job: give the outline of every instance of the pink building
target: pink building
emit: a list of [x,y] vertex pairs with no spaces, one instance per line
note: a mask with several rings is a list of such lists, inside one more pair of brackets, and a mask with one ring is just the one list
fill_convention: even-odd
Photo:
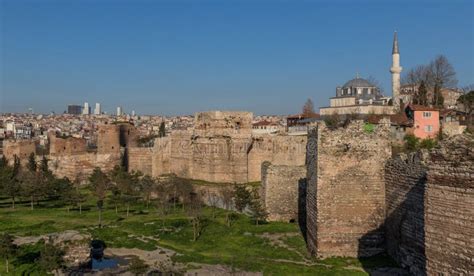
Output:
[[421,139],[432,138],[436,137],[440,129],[439,110],[435,108],[418,105],[410,105],[406,107],[407,116],[413,120],[413,134],[417,137]]

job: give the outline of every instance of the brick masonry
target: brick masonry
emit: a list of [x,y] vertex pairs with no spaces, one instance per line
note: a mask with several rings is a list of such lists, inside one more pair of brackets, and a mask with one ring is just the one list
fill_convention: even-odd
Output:
[[319,123],[308,135],[307,159],[307,195],[306,200],[307,208],[307,241],[310,252],[320,257],[339,256],[364,256],[373,255],[384,251],[384,241],[383,224],[385,216],[385,199],[384,166],[386,160],[390,158],[391,154],[389,138],[390,128],[388,121],[384,120],[372,130],[365,128],[363,121],[356,120],[346,126],[335,129],[329,129],[324,122]]
[[300,193],[300,189],[304,189],[306,181],[306,166],[273,165],[269,162],[264,162],[262,165],[262,180],[261,193],[265,208],[269,214],[268,220],[273,221],[297,221],[299,217],[300,207],[299,209]]
[[474,141],[472,136],[463,135],[454,137],[442,142],[440,146],[429,152],[425,151],[399,156],[386,163],[386,201],[387,207],[385,227],[387,235],[387,251],[402,267],[406,267],[413,275],[473,275],[474,269]]

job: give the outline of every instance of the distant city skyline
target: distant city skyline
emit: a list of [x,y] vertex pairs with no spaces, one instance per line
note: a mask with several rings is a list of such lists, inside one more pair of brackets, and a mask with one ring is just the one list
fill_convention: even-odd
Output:
[[259,1],[255,2],[233,1],[166,2],[158,1],[57,1],[3,0],[1,6],[0,112],[29,112],[30,107],[37,113],[64,112],[69,104],[79,105],[101,103],[99,110],[113,115],[119,105],[125,113],[172,115],[185,114],[208,110],[247,110],[259,114],[292,114],[300,112],[306,98],[311,98],[317,108],[329,105],[329,98],[335,94],[336,87],[359,75],[366,78],[372,76],[380,82],[385,95],[391,96],[390,72],[393,31],[398,30],[403,74],[414,66],[427,63],[439,54],[445,55],[455,68],[460,87],[474,83],[474,2],[470,1],[299,1]]

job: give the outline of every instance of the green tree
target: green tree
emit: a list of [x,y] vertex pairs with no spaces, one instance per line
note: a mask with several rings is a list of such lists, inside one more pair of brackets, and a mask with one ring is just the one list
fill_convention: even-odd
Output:
[[405,149],[409,151],[413,151],[417,150],[419,143],[419,138],[411,134],[406,134],[404,138],[405,144]]
[[27,167],[29,171],[34,172],[36,172],[37,168],[37,165],[35,155],[36,154],[32,153],[29,155]]
[[6,264],[6,273],[9,273],[9,260],[17,255],[17,247],[14,243],[13,241],[14,241],[12,236],[6,233],[5,233],[0,236],[0,257],[4,259]]
[[161,122],[159,129],[159,137],[164,137],[166,136],[166,132],[165,123],[163,122]]
[[259,225],[259,222],[265,222],[268,217],[268,212],[267,212],[265,207],[263,204],[257,189],[254,189],[252,195],[252,199],[250,203],[250,207],[251,215],[252,219],[254,220],[256,225]]
[[54,244],[51,238],[46,242],[45,242],[40,252],[40,256],[38,261],[38,265],[45,271],[49,272],[53,271],[55,272],[64,266],[64,252],[61,248]]
[[413,103],[416,104],[426,106],[428,105],[428,93],[426,87],[425,82],[422,80],[419,86],[417,93],[416,92],[413,99]]
[[12,209],[15,209],[15,203],[16,199],[20,194],[20,182],[18,178],[20,171],[20,161],[19,159],[15,154],[14,159],[14,163],[12,167],[8,166],[8,165],[2,169],[2,173],[1,177],[2,183],[2,191],[4,195],[11,199]]
[[43,154],[39,169],[44,173],[50,173],[49,167],[48,164],[48,160]]
[[93,172],[89,178],[90,185],[89,187],[92,193],[96,198],[97,202],[97,206],[99,211],[99,228],[102,227],[102,214],[104,201],[109,190],[111,185],[110,180],[106,174],[102,172],[100,168],[94,168]]
[[251,194],[247,188],[243,185],[236,185],[238,184],[234,185],[234,192],[233,190],[235,208],[240,212],[243,212],[247,206],[251,203]]
[[2,157],[0,159],[0,170],[8,166],[8,162],[5,156],[3,154]]

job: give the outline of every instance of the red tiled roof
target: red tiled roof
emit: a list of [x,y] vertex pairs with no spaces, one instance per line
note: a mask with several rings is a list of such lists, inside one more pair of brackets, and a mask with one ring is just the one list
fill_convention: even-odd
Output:
[[278,125],[275,123],[273,123],[266,120],[262,120],[264,121],[260,121],[253,124],[253,126],[265,126],[274,125]]
[[440,111],[439,108],[432,107],[420,105],[416,105],[412,104],[411,105],[407,106],[411,109],[415,111]]
[[316,113],[311,113],[313,114],[300,114],[290,115],[286,118],[289,119],[297,119],[314,118],[320,118],[320,114]]

